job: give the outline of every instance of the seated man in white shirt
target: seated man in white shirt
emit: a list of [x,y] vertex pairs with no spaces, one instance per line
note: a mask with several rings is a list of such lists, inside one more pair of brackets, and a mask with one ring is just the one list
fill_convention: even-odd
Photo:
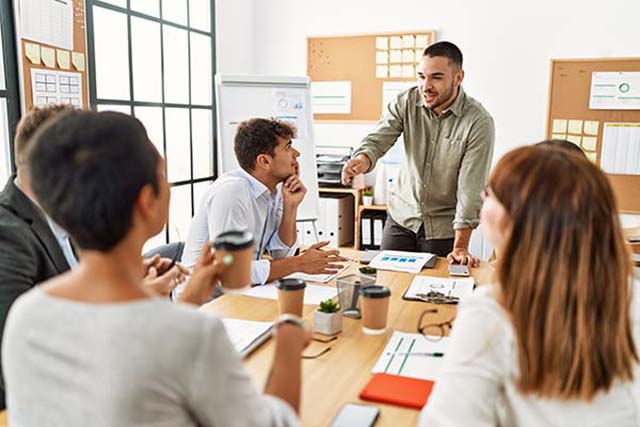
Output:
[[[261,285],[297,272],[312,274],[333,273],[342,267],[335,262],[344,260],[337,250],[320,250],[329,242],[320,242],[298,256],[294,256],[297,249],[296,222],[297,209],[308,191],[298,176],[299,165],[297,159],[300,154],[291,144],[297,130],[289,124],[275,119],[255,118],[239,123],[234,142],[234,149],[240,168],[225,173],[214,182],[202,197],[199,208],[192,220],[183,256],[183,262],[189,269],[194,266],[205,242],[214,240],[217,235],[227,230],[248,230],[253,234],[255,254],[252,264],[252,283]],[[269,252],[272,260],[262,259],[264,252]],[[173,295],[178,296],[184,286],[179,286]]]

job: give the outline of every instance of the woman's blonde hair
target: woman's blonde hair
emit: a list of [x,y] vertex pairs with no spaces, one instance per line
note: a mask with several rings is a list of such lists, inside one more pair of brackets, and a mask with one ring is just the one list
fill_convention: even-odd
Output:
[[632,271],[630,254],[624,240],[613,193],[607,178],[601,170],[585,158],[565,150],[549,150],[541,145],[515,149],[500,160],[490,177],[489,186],[508,214],[508,235],[504,251],[496,266],[500,289],[500,301],[511,317],[517,343],[519,372],[517,386],[520,391],[548,398],[591,400],[597,392],[608,390],[615,380],[633,380],[633,367],[638,361],[638,354],[633,340],[630,315]]

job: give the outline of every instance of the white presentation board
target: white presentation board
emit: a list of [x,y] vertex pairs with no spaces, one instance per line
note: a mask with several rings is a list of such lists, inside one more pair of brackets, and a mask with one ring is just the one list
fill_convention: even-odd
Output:
[[218,172],[223,173],[238,167],[233,148],[233,142],[237,126],[242,121],[256,117],[272,117],[291,122],[296,126],[298,134],[292,145],[301,153],[299,158],[301,179],[307,188],[307,194],[298,211],[298,220],[314,220],[318,219],[319,201],[315,146],[313,135],[313,123],[310,98],[310,83],[308,77],[263,76],[253,75],[232,75],[216,74],[217,134]]

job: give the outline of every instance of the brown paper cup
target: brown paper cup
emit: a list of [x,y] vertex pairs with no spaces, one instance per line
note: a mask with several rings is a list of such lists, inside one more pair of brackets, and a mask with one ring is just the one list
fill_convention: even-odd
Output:
[[302,318],[304,299],[304,293],[306,286],[304,281],[297,279],[281,279],[275,284],[278,289],[278,298],[280,315],[286,313],[295,315]]
[[252,284],[251,277],[251,263],[253,259],[254,252],[253,247],[253,237],[251,233],[239,231],[228,231],[217,236],[213,244],[215,251],[215,257],[217,261],[224,262],[225,257],[231,256],[232,260],[231,263],[220,275],[220,283],[223,291],[228,292],[243,290]]
[[384,333],[387,325],[388,309],[390,297],[390,292],[388,288],[381,286],[370,286],[361,289],[361,304],[363,323],[363,333],[371,335],[378,335]]

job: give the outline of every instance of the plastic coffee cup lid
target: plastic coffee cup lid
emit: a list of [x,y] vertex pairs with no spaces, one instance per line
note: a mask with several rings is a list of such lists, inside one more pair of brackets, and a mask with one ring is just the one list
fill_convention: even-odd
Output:
[[225,250],[232,251],[244,249],[253,246],[253,235],[248,231],[241,231],[234,230],[230,231],[227,231],[220,234],[216,237],[213,243],[213,247],[217,250]]
[[360,289],[360,293],[363,297],[370,298],[381,298],[390,297],[391,293],[390,289],[384,286],[373,285],[371,286],[367,286]]
[[278,289],[290,291],[303,289],[306,287],[306,283],[303,280],[294,278],[281,279],[276,282],[276,286]]

